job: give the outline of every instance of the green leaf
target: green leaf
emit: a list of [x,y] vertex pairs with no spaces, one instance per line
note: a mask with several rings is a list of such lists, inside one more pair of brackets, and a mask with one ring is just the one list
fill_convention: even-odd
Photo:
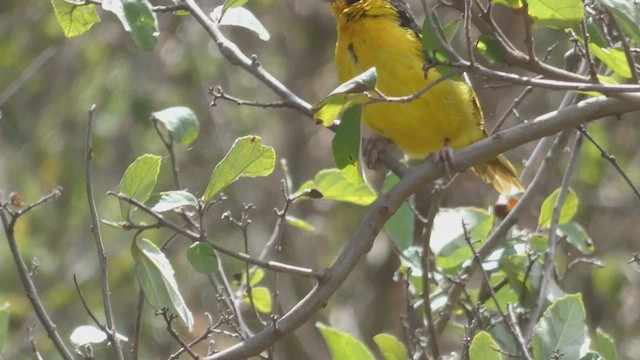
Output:
[[640,45],[640,2],[627,0],[596,0],[606,7],[613,14],[616,21],[624,33],[629,36],[636,46]]
[[289,225],[296,227],[302,230],[310,232],[314,232],[316,231],[315,227],[310,224],[304,220],[290,215],[286,215],[285,219]]
[[616,349],[612,338],[605,332],[601,329],[596,329],[596,336],[591,343],[591,350],[597,351],[601,356],[605,360],[617,360],[618,358]]
[[270,35],[266,28],[262,24],[248,9],[240,7],[236,7],[225,9],[223,9],[223,6],[217,6],[210,15],[214,22],[216,22],[220,25],[243,27],[255,33],[261,40],[266,41],[270,40]]
[[529,0],[529,14],[533,21],[533,26],[542,27],[557,28],[562,29],[574,26],[582,21],[585,15],[585,10],[581,0]]
[[316,326],[320,331],[330,350],[333,360],[375,360],[375,357],[369,348],[364,343],[347,333],[317,322]]
[[[120,183],[119,190],[122,194],[126,195],[144,203],[148,200],[156,184],[160,168],[162,157],[150,154],[145,154],[134,161],[126,170]],[[128,219],[131,213],[131,205],[121,200],[120,205],[123,218]]]
[[374,336],[374,341],[378,347],[385,360],[405,360],[409,359],[409,355],[405,345],[394,336],[386,333],[382,333]]
[[[440,45],[435,35],[430,30],[428,23],[425,18],[422,29],[423,29],[422,35],[423,47],[427,60],[434,60],[438,62],[445,63],[450,61],[450,57]],[[437,65],[435,68],[442,76],[452,71],[457,70],[453,67],[444,65]],[[434,11],[431,15],[433,23],[445,37],[446,41],[446,34],[441,25]],[[454,31],[449,34],[453,35]]]
[[213,273],[218,271],[218,263],[214,248],[208,242],[197,242],[190,246],[187,252],[187,258],[189,262],[196,271],[200,273],[207,274]]
[[522,7],[522,3],[521,0],[493,0],[494,5],[495,4],[499,4],[513,9],[519,9]]
[[255,136],[246,136],[237,139],[223,159],[217,164],[213,171],[208,185],[205,191],[203,198],[205,202],[209,202],[225,188],[237,180],[241,177],[259,177],[266,176],[272,173],[275,167],[275,160],[276,156],[273,147],[263,145],[261,137]]
[[587,330],[585,324],[585,311],[580,293],[573,295],[569,295],[559,299],[546,310],[534,329],[532,340],[532,344],[533,354],[535,359],[550,359],[554,357],[554,353],[561,353],[563,358],[570,359],[579,359],[581,355],[581,349],[588,341]]
[[135,262],[135,269],[138,281],[144,293],[145,297],[152,307],[158,310],[164,308],[168,308],[181,319],[190,331],[193,329],[194,321],[192,314],[187,307],[178,288],[174,271],[169,261],[159,248],[152,241],[142,238],[137,238],[133,243],[131,248],[133,257]]
[[146,0],[109,0],[107,4],[103,4],[103,8],[113,12],[117,15],[126,31],[130,33],[136,46],[141,49],[146,51],[153,50],[157,43],[159,34],[157,18],[152,9],[152,5]]
[[[385,224],[385,229],[387,233],[392,239],[398,248],[403,251],[411,246],[413,242],[414,225],[414,215],[407,202],[404,202]],[[399,177],[390,171],[387,175],[383,184],[383,193],[387,192],[400,181]]]
[[[271,313],[272,309],[272,298],[271,293],[269,289],[265,287],[255,287],[251,289],[251,296],[253,299],[253,303],[258,311],[262,313]],[[251,303],[251,299],[247,296],[242,300],[246,303]]]
[[347,81],[334,90],[326,97],[318,103],[314,104],[311,109],[314,119],[318,122],[327,127],[332,125],[336,119],[339,119],[346,110],[355,105],[367,103],[369,99],[366,92],[375,90],[377,79],[377,73],[374,66],[363,73]]
[[501,44],[497,40],[497,39],[489,35],[481,34],[476,45],[477,51],[490,61],[492,64],[504,64],[504,50]]
[[326,169],[321,171],[316,175],[312,184],[307,183],[317,190],[322,194],[324,199],[334,200],[351,203],[358,205],[370,205],[377,197],[377,193],[365,183],[358,186],[345,177],[339,169]]
[[[538,226],[544,228],[550,228],[554,208],[556,205],[560,191],[560,187],[545,199],[541,207]],[[579,202],[577,196],[573,190],[569,188],[569,192],[560,212],[559,225],[565,224],[573,218],[577,211]]]
[[151,195],[145,204],[153,210],[159,212],[165,212],[179,207],[188,206],[196,207],[198,201],[196,197],[187,191],[168,191],[166,192],[162,192]]
[[225,0],[222,7],[222,16],[228,9],[233,8],[235,8],[243,6],[244,4],[248,2],[248,0]]
[[475,335],[471,343],[469,350],[469,360],[504,360],[507,358],[499,351],[500,347],[498,343],[493,338],[490,334],[484,331],[482,331]]
[[9,303],[4,303],[0,308],[0,353],[8,337],[9,323]]
[[592,53],[618,75],[628,79],[632,77],[625,53],[622,49],[612,48],[607,48],[609,47],[602,48],[597,45],[593,43],[589,43],[589,47]]
[[83,5],[73,4],[63,0],[51,0],[57,20],[67,38],[77,37],[90,29],[95,24],[100,22],[100,18],[96,12],[93,4]]
[[[256,268],[250,272],[251,276],[250,277],[250,286],[254,287],[262,281],[266,275],[264,270],[260,268]],[[243,272],[242,275],[240,284],[246,284],[246,272]]]
[[590,351],[580,358],[579,360],[605,360],[601,355],[596,352],[592,352]]
[[486,211],[481,209],[469,207],[462,207],[453,209],[443,209],[439,211],[435,218],[431,238],[431,246],[436,255],[436,265],[448,271],[457,271],[464,262],[472,258],[473,254],[465,239],[462,224],[464,222],[470,237],[475,247],[480,246],[486,239],[493,226],[494,217]]
[[[69,338],[76,348],[89,344],[96,344],[105,342],[107,338],[106,334],[102,330],[95,326],[89,325],[82,325],[75,328],[69,337]],[[129,340],[124,336],[117,332],[116,335],[120,340],[125,341]]]
[[193,143],[197,138],[199,134],[199,122],[195,114],[189,107],[178,106],[165,109],[164,110],[152,113],[152,118],[162,123],[169,133],[172,140],[187,145]]
[[362,105],[356,105],[345,111],[332,142],[332,151],[335,164],[342,172],[345,177],[349,179],[357,185],[364,183],[364,179],[359,166],[360,136],[360,129],[361,117],[363,108]]
[[577,248],[581,253],[586,255],[593,254],[594,250],[595,250],[593,241],[586,232],[587,231],[577,223],[571,221],[564,224],[558,226],[558,235],[562,236],[566,236],[567,242]]

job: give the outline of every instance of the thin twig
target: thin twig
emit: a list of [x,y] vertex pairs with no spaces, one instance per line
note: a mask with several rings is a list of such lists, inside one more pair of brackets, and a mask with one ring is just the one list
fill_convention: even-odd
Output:
[[245,106],[265,108],[281,108],[285,107],[292,108],[291,103],[284,101],[277,101],[265,103],[252,100],[247,100],[236,97],[226,94],[223,90],[221,86],[214,86],[209,89],[209,94],[214,97],[210,105],[213,107],[217,106],[217,100],[221,99],[229,101],[241,106]]
[[54,55],[57,50],[57,46],[50,46],[39,54],[19,76],[0,93],[0,108],[4,105],[6,101],[18,91],[21,87],[25,85],[32,76]]
[[40,322],[62,358],[66,360],[70,360],[74,359],[72,354],[63,341],[55,325],[44,307],[36,287],[32,279],[29,275],[29,270],[23,259],[15,237],[15,223],[19,216],[38,206],[55,197],[59,194],[59,190],[54,190],[52,193],[42,198],[37,202],[13,214],[9,220],[7,207],[0,207],[0,216],[11,253],[16,265],[21,282],[25,290],[27,296]]
[[[246,262],[274,271],[278,271],[310,278],[321,279],[325,273],[318,271],[289,264],[280,263],[273,261],[265,261],[253,258],[245,253],[232,251],[210,241],[207,241],[215,250],[234,258]],[[189,230],[183,228],[169,220],[162,215],[152,210],[137,200],[123,194],[110,191],[106,195],[114,196],[135,206],[155,218],[161,226],[165,226],[175,231],[181,235],[195,242],[203,240],[201,236]],[[130,228],[135,228],[134,224],[129,224]]]
[[576,129],[600,151],[601,156],[609,162],[623,178],[632,190],[638,199],[640,199],[640,190],[635,186],[630,178],[626,173],[620,166],[617,161],[615,157],[607,152],[587,131],[585,126],[580,126]]
[[105,333],[112,343],[113,349],[116,359],[123,360],[124,356],[120,340],[117,335],[117,331],[115,325],[111,301],[111,294],[109,286],[108,261],[101,234],[99,218],[93,192],[92,170],[93,148],[92,137],[93,139],[93,125],[95,117],[96,106],[92,105],[89,111],[88,116],[86,159],[86,189],[88,202],[91,218],[91,229],[94,239],[96,247],[100,272],[101,284],[101,291],[103,302],[106,325]]
[[521,0],[522,6],[520,11],[523,17],[524,30],[525,34],[525,39],[524,41],[527,48],[528,58],[529,63],[535,65],[539,62],[535,54],[534,41],[532,33],[532,21],[529,15],[529,5],[527,0]]
[[569,194],[569,189],[572,178],[578,166],[583,140],[582,135],[578,135],[575,141],[568,165],[561,183],[560,190],[552,213],[551,224],[548,237],[548,247],[541,279],[538,301],[531,313],[530,320],[525,333],[525,338],[529,339],[537,323],[537,320],[547,300],[548,290],[554,274],[553,273],[557,244],[557,231],[560,219],[560,215],[565,202]]
[[422,235],[422,257],[421,261],[422,277],[422,294],[423,306],[425,317],[425,324],[429,334],[429,342],[428,347],[434,360],[440,358],[440,349],[438,343],[438,334],[436,330],[431,307],[430,286],[431,261],[434,261],[430,257],[431,252],[430,247],[430,243],[435,217],[439,210],[441,197],[441,190],[437,185],[434,186],[427,216]]
[[30,345],[31,345],[31,349],[36,360],[43,360],[43,359],[37,347],[36,341],[34,333],[35,327],[35,325],[29,325],[27,328],[27,333]]
[[375,95],[373,94],[367,94],[369,101],[365,105],[373,104],[381,102],[394,103],[409,103],[420,98],[422,95],[437,85],[445,81],[450,79],[461,75],[462,71],[455,70],[441,76],[435,80],[429,83],[424,87],[416,92],[406,96],[394,97],[387,96],[382,93],[378,90],[375,91]]
[[629,42],[627,38],[621,30],[615,18],[611,12],[605,7],[607,13],[612,26],[617,30],[620,35],[620,41],[622,45],[631,75],[631,82],[636,83],[640,82],[636,65],[631,49]]
[[584,54],[585,60],[588,65],[588,73],[590,78],[592,82],[597,83],[599,82],[598,77],[598,73],[592,57],[591,58],[591,53],[589,45],[590,41],[590,36],[587,29],[586,21],[587,21],[585,16],[581,21],[580,28],[582,33],[583,41]]
[[139,360],[139,352],[141,345],[141,333],[142,327],[143,313],[145,302],[145,298],[142,289],[139,288],[137,305],[136,312],[135,324],[134,329],[133,339],[132,360]]
[[168,308],[164,308],[156,312],[156,315],[160,315],[165,321],[166,325],[166,329],[169,333],[173,339],[181,345],[182,349],[185,349],[188,354],[193,358],[191,359],[197,360],[201,358],[188,346],[190,345],[183,341],[173,328],[172,323],[177,316],[173,314],[169,314]]
[[475,261],[485,283],[489,291],[489,293],[495,305],[498,312],[513,336],[516,340],[521,352],[527,360],[533,360],[525,341],[523,341],[521,333],[517,324],[509,319],[504,312],[491,285],[489,276],[482,266],[482,260],[473,246],[472,240],[465,224],[463,220],[462,225],[465,241],[472,252],[474,261]]
[[151,121],[160,139],[166,148],[169,155],[170,160],[172,167],[172,171],[174,178],[175,184],[177,189],[181,189],[179,175],[179,170],[176,158],[173,138],[169,135],[167,140],[161,130],[159,125],[160,121],[152,115]]

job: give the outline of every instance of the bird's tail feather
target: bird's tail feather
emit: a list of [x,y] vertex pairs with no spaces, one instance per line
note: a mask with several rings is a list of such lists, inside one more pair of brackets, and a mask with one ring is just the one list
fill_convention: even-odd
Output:
[[474,166],[472,169],[476,175],[486,182],[491,184],[495,187],[497,191],[504,195],[512,194],[516,189],[518,193],[524,191],[524,187],[518,178],[516,171],[512,164],[502,155],[499,156],[483,164]]

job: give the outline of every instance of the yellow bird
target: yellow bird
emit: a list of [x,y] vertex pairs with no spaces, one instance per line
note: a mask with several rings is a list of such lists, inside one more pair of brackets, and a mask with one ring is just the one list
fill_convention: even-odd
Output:
[[[333,13],[337,20],[336,64],[340,81],[345,82],[372,67],[376,68],[378,77],[377,88],[387,96],[406,96],[418,91],[442,76],[436,68],[431,68],[425,78],[424,71],[425,59],[420,30],[407,4],[402,0],[329,0]],[[424,158],[431,153],[436,153],[446,147],[458,149],[487,137],[482,112],[472,87],[464,81],[448,79],[430,89],[419,98],[409,103],[378,103],[365,106],[363,116],[365,123],[378,133],[391,140],[412,158]],[[500,193],[509,194],[514,189],[524,191],[512,165],[502,154],[484,164],[474,166],[473,170],[481,179],[492,184]]]

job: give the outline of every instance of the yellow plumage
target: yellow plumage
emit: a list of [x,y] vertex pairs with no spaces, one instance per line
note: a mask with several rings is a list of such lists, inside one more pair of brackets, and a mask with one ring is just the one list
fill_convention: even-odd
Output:
[[[407,5],[398,0],[332,0],[331,6],[338,23],[338,37],[336,47],[336,64],[340,80],[344,82],[375,66],[378,77],[377,88],[387,96],[404,96],[417,92],[442,75],[434,68],[430,69],[425,80],[423,69],[425,63],[421,38],[412,16],[408,11]],[[412,158],[423,158],[442,149],[447,139],[453,149],[461,148],[486,137],[483,116],[472,88],[466,82],[451,80],[444,81],[430,89],[418,99],[408,103],[376,103],[365,107],[363,117],[366,124],[383,136],[389,138]],[[501,155],[487,163],[474,167],[474,171],[484,180],[493,184],[499,192],[507,194],[514,188],[524,190],[513,167],[506,158]]]

